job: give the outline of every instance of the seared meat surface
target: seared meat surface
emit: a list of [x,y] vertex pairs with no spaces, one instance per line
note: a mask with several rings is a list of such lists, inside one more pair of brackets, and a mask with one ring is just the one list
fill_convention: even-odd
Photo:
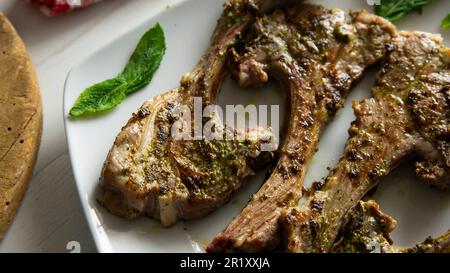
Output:
[[448,162],[449,102],[446,97],[450,81],[450,50],[442,45],[441,37],[430,34],[417,32],[402,32],[394,40],[394,49],[387,58],[372,91],[373,97],[354,104],[356,119],[349,131],[350,137],[346,145],[343,157],[329,175],[321,189],[316,192],[301,205],[290,209],[284,212],[282,219],[286,232],[288,252],[329,252],[336,241],[338,232],[344,224],[346,215],[370,189],[376,186],[380,179],[404,160],[416,156],[421,158],[419,175],[440,188],[448,188],[449,166]]
[[279,160],[270,177],[253,197],[246,207],[213,241],[206,249],[211,252],[238,251],[255,252],[271,249],[279,243],[279,218],[283,209],[297,204],[302,194],[302,182],[309,162],[316,150],[321,128],[342,107],[344,99],[351,87],[362,75],[365,68],[375,63],[386,54],[392,36],[396,34],[395,28],[388,21],[363,11],[358,11],[348,14],[338,9],[327,9],[317,5],[302,4],[278,10],[270,15],[264,16],[256,21],[244,50],[235,52],[236,66],[235,76],[241,86],[261,86],[273,76],[290,95],[290,112],[285,141],[279,153]]
[[171,226],[179,218],[187,220],[204,216],[227,202],[232,194],[243,185],[247,177],[253,174],[253,170],[272,159],[272,153],[260,151],[261,144],[273,141],[270,130],[262,128],[255,128],[244,131],[234,131],[224,127],[211,114],[211,120],[218,134],[230,136],[230,140],[208,140],[203,136],[198,139],[186,140],[174,138],[172,132],[173,126],[180,118],[183,113],[180,107],[188,105],[188,115],[193,112],[196,97],[201,98],[204,107],[214,104],[221,83],[227,72],[228,51],[256,17],[270,8],[280,6],[283,1],[267,0],[232,0],[227,3],[213,35],[211,45],[192,72],[183,77],[180,87],[167,93],[160,95],[145,103],[133,116],[117,137],[104,165],[101,180],[102,195],[98,198],[99,202],[113,214],[130,219],[143,215],[160,219],[163,226]]
[[[408,99],[414,120],[422,137],[434,147],[431,154],[425,157],[425,159],[416,163],[416,172],[420,178],[432,185],[441,190],[447,190],[450,186],[450,124],[450,74],[447,70],[440,73],[432,73],[421,78],[424,87],[415,87],[410,93]],[[444,53],[443,58],[449,58]]]
[[354,208],[345,216],[344,223],[337,237],[337,239],[330,251],[336,253],[358,253],[391,252],[393,251],[392,240],[389,234],[395,229],[397,222],[393,218],[381,212],[378,204],[371,200],[366,202],[361,201],[356,204]]
[[400,247],[393,244],[390,234],[395,228],[397,223],[396,220],[380,211],[379,205],[375,201],[371,200],[366,202],[360,201],[351,209],[345,217],[343,224],[338,234],[336,241],[329,252],[340,253],[450,253],[450,230],[437,238],[428,237],[424,242],[420,243],[413,247],[409,248]]

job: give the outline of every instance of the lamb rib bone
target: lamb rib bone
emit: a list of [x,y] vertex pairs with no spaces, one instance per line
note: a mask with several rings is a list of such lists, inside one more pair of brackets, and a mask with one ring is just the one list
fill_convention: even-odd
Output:
[[290,118],[285,141],[281,149],[279,161],[270,177],[241,213],[219,234],[206,249],[211,252],[237,251],[256,252],[273,248],[279,243],[279,217],[283,209],[297,204],[301,196],[303,179],[310,159],[316,151],[321,127],[342,107],[344,98],[352,86],[362,75],[365,68],[375,63],[385,55],[392,36],[396,35],[395,27],[386,20],[364,11],[355,11],[347,15],[340,9],[326,9],[317,5],[301,4],[282,9],[258,19],[251,32],[251,41],[241,54],[236,53],[237,65],[236,76],[241,86],[261,85],[267,82],[270,75],[277,79],[290,96]]
[[[301,205],[289,209],[283,213],[282,221],[286,230],[287,248],[289,252],[328,252],[336,239],[337,233],[343,225],[344,215],[371,189],[378,183],[381,178],[403,161],[416,155],[428,160],[439,161],[444,169],[440,183],[448,183],[448,175],[449,167],[445,160],[448,153],[448,141],[449,101],[445,97],[450,81],[449,63],[450,59],[450,50],[442,45],[442,39],[438,36],[420,32],[402,32],[394,40],[394,49],[386,59],[382,69],[378,75],[376,85],[372,90],[373,97],[354,104],[356,119],[349,131],[350,137],[346,145],[343,156],[327,178],[324,185]],[[433,115],[427,114],[434,111]],[[440,184],[445,189],[445,184]]]
[[[180,108],[185,104],[193,111],[195,97],[201,97],[204,106],[214,104],[218,91],[227,71],[229,49],[253,22],[255,18],[271,8],[280,6],[285,1],[267,0],[232,0],[227,3],[213,35],[211,44],[192,72],[182,78],[180,87],[154,98],[143,105],[133,116],[119,134],[106,159],[102,173],[101,184],[102,194],[97,200],[113,214],[130,219],[143,215],[160,219],[163,226],[171,226],[179,218],[187,220],[204,216],[227,202],[232,194],[242,186],[246,178],[253,174],[253,170],[271,159],[271,153],[260,151],[260,144],[272,140],[270,131],[260,128],[254,128],[244,132],[231,131],[232,136],[245,134],[249,136],[242,140],[237,138],[231,141],[207,140],[186,141],[174,140],[171,134],[172,125],[180,119]],[[229,129],[222,134],[229,134]]]

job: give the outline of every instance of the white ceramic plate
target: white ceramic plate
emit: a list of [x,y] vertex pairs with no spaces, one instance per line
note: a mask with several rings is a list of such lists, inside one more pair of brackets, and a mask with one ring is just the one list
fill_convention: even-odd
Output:
[[[147,99],[178,86],[179,78],[194,66],[208,45],[211,34],[222,9],[223,0],[192,0],[183,2],[161,13],[95,53],[72,69],[67,79],[64,100],[64,114],[68,141],[73,169],[82,203],[88,222],[99,251],[104,252],[202,252],[205,246],[245,205],[246,201],[260,186],[264,176],[264,171],[255,177],[225,206],[209,216],[192,222],[181,222],[169,229],[163,229],[157,221],[145,218],[134,221],[123,220],[110,214],[94,201],[97,195],[99,178],[103,162],[117,134],[133,112]],[[168,49],[161,66],[150,85],[129,97],[116,109],[100,117],[75,121],[67,119],[68,112],[81,91],[92,84],[111,77],[120,72],[142,34],[157,22],[161,22],[165,31]],[[450,226],[450,197],[446,194],[437,192],[415,179],[411,165],[406,164],[385,178],[374,197],[381,205],[383,210],[397,219],[399,223],[393,237],[398,245],[411,245],[429,235],[437,235],[446,231]],[[369,96],[369,91],[374,79],[374,71],[369,71],[361,83],[352,91],[345,108],[327,128],[321,138],[320,149],[315,157],[304,184],[309,185],[327,175],[327,166],[333,166],[341,153],[347,138],[347,129],[354,118],[350,102]],[[283,107],[283,100],[276,85],[270,85],[263,90],[241,90],[229,78],[225,83],[219,100],[220,104],[237,104],[252,101],[258,104],[279,104]],[[398,25],[400,29],[414,29],[432,32],[440,32],[439,22],[450,10],[450,1],[436,1],[427,7],[422,15],[410,15]],[[339,7],[345,9],[371,9],[363,0],[339,1],[312,1],[332,8],[339,3]],[[450,32],[443,32],[450,45]]]

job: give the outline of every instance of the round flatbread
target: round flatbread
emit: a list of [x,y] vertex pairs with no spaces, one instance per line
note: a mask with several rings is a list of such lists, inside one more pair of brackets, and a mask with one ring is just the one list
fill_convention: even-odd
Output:
[[14,28],[4,15],[0,11],[0,239],[3,237],[20,204],[32,175],[40,142],[42,127],[42,113],[39,89],[33,65],[23,43]]

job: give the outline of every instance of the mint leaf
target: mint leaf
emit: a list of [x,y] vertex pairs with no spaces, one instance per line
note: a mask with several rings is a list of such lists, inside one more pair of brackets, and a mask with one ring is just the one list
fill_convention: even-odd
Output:
[[126,91],[127,95],[141,88],[149,83],[158,68],[166,50],[165,39],[163,30],[159,23],[144,34],[137,46],[129,62],[122,73],[128,83],[128,87]]
[[122,77],[117,77],[94,85],[86,89],[78,98],[70,112],[70,116],[74,117],[78,117],[83,115],[87,113],[93,113],[105,111],[111,109],[120,104],[122,100],[126,97],[125,89],[127,84]]
[[450,13],[442,20],[441,27],[446,29],[450,29]]
[[83,91],[76,101],[70,112],[70,116],[77,117],[90,113],[97,113],[112,109],[123,101],[126,96],[140,89],[148,84],[159,67],[166,50],[165,39],[163,30],[159,23],[158,23],[143,35],[123,72],[114,78],[96,84]]
[[380,4],[374,6],[374,10],[377,15],[384,17],[388,19],[393,22],[399,20],[405,16],[409,13],[413,11],[421,12],[423,7],[428,4],[433,0],[381,0]]

